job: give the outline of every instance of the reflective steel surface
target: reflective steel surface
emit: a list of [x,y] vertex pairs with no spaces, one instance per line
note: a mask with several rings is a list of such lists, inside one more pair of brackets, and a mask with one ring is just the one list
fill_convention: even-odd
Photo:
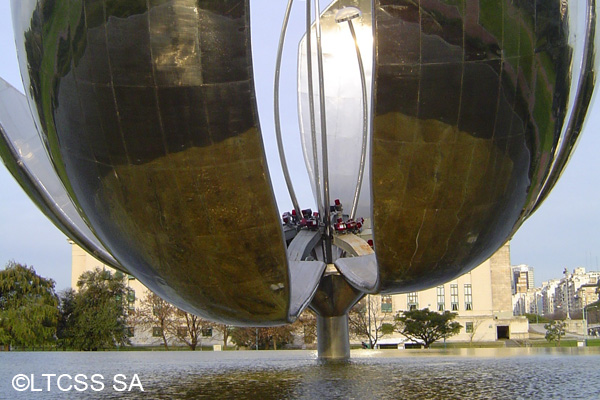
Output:
[[[440,1],[380,0],[375,3],[375,48],[376,60],[373,127],[372,176],[374,238],[382,292],[411,291],[445,282],[464,273],[484,261],[512,235],[555,182],[547,179],[551,173],[558,175],[573,146],[572,129],[580,130],[581,118],[586,112],[595,78],[595,66],[588,60],[595,57],[595,36],[596,16],[595,1],[546,0],[519,2],[504,0],[478,1]],[[552,173],[555,163],[560,170]]]
[[253,88],[247,1],[60,1],[13,1],[14,15],[23,15],[22,9],[33,9],[26,19],[15,21],[17,36],[25,39],[20,59],[26,59],[30,101],[35,106],[45,144],[58,173],[94,230],[119,262],[124,265],[149,288],[176,305],[205,317],[240,324],[287,323],[290,291],[285,248],[264,155]]
[[[21,69],[32,115],[24,127],[6,122],[6,115],[0,115],[2,158],[24,188],[56,224],[111,264],[126,269],[169,302],[203,317],[237,325],[273,325],[292,321],[308,304],[321,318],[343,317],[364,293],[416,291],[451,280],[480,264],[502,246],[547,196],[564,168],[580,134],[593,91],[598,60],[596,0],[337,0],[328,5],[321,17],[323,58],[300,44],[298,93],[305,154],[313,186],[323,186],[323,198],[340,199],[350,209],[361,166],[364,127],[361,77],[354,40],[348,24],[335,22],[335,13],[345,6],[358,7],[363,16],[352,20],[363,64],[370,111],[364,180],[356,217],[371,217],[375,254],[360,237],[334,238],[322,233],[333,222],[322,218],[330,212],[329,204],[320,205],[326,212],[296,216],[282,228],[272,190],[258,120],[252,67],[249,12],[251,0],[12,0],[12,7]],[[324,85],[314,91],[326,94],[314,104],[325,103],[327,136],[318,149],[323,182],[316,184],[310,121],[306,57],[323,61]],[[28,140],[33,125],[38,129],[31,158],[23,158],[20,134]],[[346,353],[346,338],[331,336],[344,328],[322,329],[330,343],[344,342],[335,353]],[[0,98],[7,111],[12,93]],[[322,254],[338,267],[324,267]],[[340,206],[332,214],[344,217]]]
[[38,134],[27,103],[26,97],[0,77],[0,155],[7,168],[23,189],[39,208],[60,230],[88,252],[104,263],[124,272],[128,272],[126,268],[119,264],[98,240],[87,224],[81,217],[73,204],[69,195],[52,167]]
[[[344,7],[357,6],[362,12],[362,17],[352,20],[363,61],[367,94],[367,109],[371,108],[373,57],[372,8],[371,0],[335,0],[321,13],[322,42],[323,46],[328,148],[330,187],[331,199],[340,199],[346,212],[350,213],[355,193],[360,167],[362,144],[363,109],[362,102],[361,77],[354,42],[347,23],[339,23],[335,21],[336,12]],[[300,43],[298,49],[298,100],[301,141],[313,192],[316,196],[315,164],[311,139],[306,36]],[[367,158],[359,201],[357,207],[357,216],[367,218],[371,212],[371,200],[370,163]],[[320,163],[317,170],[322,171],[322,147],[319,139],[317,148]],[[317,59],[317,47],[312,45],[312,61]],[[313,72],[313,86],[317,88],[318,81],[316,72]],[[317,138],[321,136],[320,123],[316,127]],[[315,89],[314,103],[319,104],[317,89]],[[319,106],[315,108],[316,120],[320,118]],[[367,155],[371,150],[370,139],[367,143]],[[315,28],[313,24],[312,35],[313,44],[315,40]]]

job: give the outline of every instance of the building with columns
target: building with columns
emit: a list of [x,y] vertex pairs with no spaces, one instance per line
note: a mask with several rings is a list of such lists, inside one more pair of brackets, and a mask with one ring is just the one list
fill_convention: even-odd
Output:
[[[487,342],[506,339],[528,339],[528,323],[526,317],[513,317],[511,281],[510,246],[506,244],[492,257],[470,272],[442,285],[422,291],[395,295],[371,295],[380,306],[375,310],[384,321],[392,323],[395,315],[409,309],[428,309],[442,312],[447,310],[458,313],[457,321],[463,326],[459,334],[447,341],[474,342]],[[76,244],[72,244],[72,287],[76,288],[77,279],[83,272],[97,268],[109,268],[88,254]],[[139,306],[140,301],[148,291],[134,276],[128,276],[127,282],[130,289],[128,300],[132,309]],[[161,337],[151,330],[142,331],[136,329],[131,342],[136,345],[161,345]],[[380,342],[381,346],[396,347],[401,346],[407,340],[398,333],[384,335]],[[222,339],[216,336],[207,328],[202,345],[220,344]]]
[[[458,335],[449,338],[447,342],[488,342],[506,339],[524,340],[529,338],[527,318],[513,316],[511,281],[510,244],[506,244],[492,257],[470,272],[442,285],[422,291],[396,295],[381,296],[381,306],[379,312],[387,315],[386,320],[391,324],[395,315],[406,310],[427,308],[438,312],[449,311],[458,313],[457,320],[463,327]],[[383,347],[402,346],[406,339],[398,333],[383,335],[378,344]]]

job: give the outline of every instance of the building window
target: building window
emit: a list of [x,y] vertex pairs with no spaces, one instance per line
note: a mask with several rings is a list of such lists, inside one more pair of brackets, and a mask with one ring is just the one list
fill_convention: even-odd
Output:
[[473,333],[473,322],[466,322],[465,325],[465,332],[468,333]]
[[452,284],[450,285],[451,293],[451,310],[454,311],[458,311],[459,307],[458,292],[458,284]]
[[465,310],[471,310],[473,309],[472,300],[472,285],[470,284],[466,284],[464,285],[465,299]]
[[152,336],[155,337],[162,337],[162,329],[159,327],[153,327],[152,332]]
[[410,310],[417,310],[418,308],[418,293],[416,292],[412,292],[407,294],[407,309]]
[[445,309],[445,290],[443,285],[437,287],[437,310],[443,312]]
[[135,290],[131,289],[129,289],[127,295],[128,303],[135,303]]
[[382,295],[381,298],[381,312],[384,313],[392,313],[393,311],[392,300],[392,296],[390,295]]
[[205,337],[212,337],[212,327],[208,326],[202,328],[202,336]]

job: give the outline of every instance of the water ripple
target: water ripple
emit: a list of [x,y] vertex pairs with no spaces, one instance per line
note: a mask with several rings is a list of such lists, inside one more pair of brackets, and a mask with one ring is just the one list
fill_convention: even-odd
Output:
[[[383,399],[600,399],[600,389],[597,384],[600,368],[600,349],[465,349],[458,351],[360,351],[353,353],[353,361],[343,364],[319,364],[314,352],[300,351],[274,352],[126,352],[88,353],[0,353],[0,394],[10,394],[10,399],[60,399],[69,398],[104,399],[240,399],[264,400],[277,399]],[[62,393],[56,389],[34,393],[13,391],[10,380],[18,373],[33,374],[39,378],[43,374],[101,374],[107,378],[119,373],[130,377],[138,373],[145,392],[116,392],[108,385],[102,392]]]

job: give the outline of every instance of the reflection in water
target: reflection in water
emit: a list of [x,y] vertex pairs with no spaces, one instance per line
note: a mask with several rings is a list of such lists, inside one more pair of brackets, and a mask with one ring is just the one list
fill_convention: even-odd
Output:
[[[432,350],[418,351],[354,351],[352,361],[345,364],[318,364],[315,352],[301,351],[271,352],[139,352],[75,353],[4,353],[0,365],[0,388],[10,388],[10,380],[16,373],[37,374],[51,373],[86,374],[101,373],[107,378],[119,373],[130,377],[137,373],[145,390],[144,397],[156,399],[249,399],[258,400],[281,399],[554,399],[597,399],[600,393],[596,384],[600,362],[600,348],[568,349],[466,349],[451,351]],[[98,393],[68,393],[68,398],[133,399],[141,398],[139,391],[116,393],[107,384],[107,389]],[[60,399],[66,396],[56,390],[49,393],[36,393],[35,399]],[[11,398],[24,399],[32,398],[29,392],[18,393],[11,390]]]

